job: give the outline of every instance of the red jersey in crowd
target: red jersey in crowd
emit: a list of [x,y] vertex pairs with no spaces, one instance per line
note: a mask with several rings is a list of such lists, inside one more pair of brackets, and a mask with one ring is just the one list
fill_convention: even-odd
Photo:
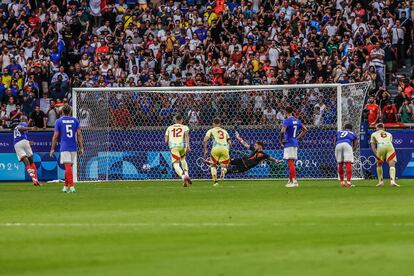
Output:
[[377,119],[379,115],[380,110],[378,105],[374,103],[372,104],[368,104],[367,103],[366,108],[368,111],[368,121],[369,125],[375,125],[373,124],[377,123]]
[[404,92],[409,100],[410,99],[411,99],[414,94],[414,88],[412,86],[408,85],[407,85],[404,90]]
[[396,121],[397,110],[395,106],[396,105],[388,104],[383,109],[383,113],[385,118],[385,122],[388,123],[396,123],[397,119]]

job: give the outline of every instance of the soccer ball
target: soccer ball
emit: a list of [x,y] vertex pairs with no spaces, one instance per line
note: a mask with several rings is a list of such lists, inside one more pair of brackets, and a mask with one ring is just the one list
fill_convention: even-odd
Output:
[[149,164],[145,164],[142,166],[142,170],[145,171],[149,171],[151,168]]

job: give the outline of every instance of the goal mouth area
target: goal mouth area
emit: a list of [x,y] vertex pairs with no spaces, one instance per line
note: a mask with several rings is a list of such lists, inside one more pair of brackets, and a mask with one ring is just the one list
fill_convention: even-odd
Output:
[[[281,121],[276,115],[283,116],[285,106],[292,106],[300,119],[309,130],[299,147],[298,174],[299,179],[336,179],[336,165],[333,138],[345,123],[351,123],[355,128],[355,133],[359,136],[363,104],[370,82],[343,85],[339,84],[310,84],[290,85],[167,87],[133,87],[73,88],[73,96],[72,100],[74,116],[80,120],[85,146],[85,154],[79,157],[74,167],[76,181],[88,182],[115,181],[161,181],[177,179],[171,164],[171,156],[168,146],[164,143],[165,129],[173,123],[173,116],[180,113],[190,128],[191,151],[187,156],[191,178],[199,180],[208,179],[210,170],[197,164],[198,160],[203,154],[202,149],[203,139],[207,130],[211,127],[213,118],[220,117],[223,128],[228,130],[230,137],[234,137],[236,129],[247,143],[253,144],[259,141],[265,143],[265,152],[276,159],[282,159],[283,151],[279,143]],[[278,166],[265,163],[240,176],[228,176],[238,180],[283,180],[286,175],[285,164]],[[244,148],[239,145],[237,140],[233,139],[233,147],[238,153],[233,158],[243,155]],[[363,179],[362,166],[354,165],[355,179]],[[357,164],[360,154],[358,149],[355,153],[355,159]],[[316,113],[316,104],[319,109]]]
[[[153,179],[121,180],[122,179],[114,180],[87,180],[77,181],[77,183],[97,183],[126,182],[131,183],[135,182],[139,183],[152,182],[181,182],[181,180],[177,178],[172,179]],[[249,182],[256,181],[260,182],[273,181],[277,182],[288,181],[288,178],[259,178],[255,179],[243,178],[233,178],[221,180],[221,182]],[[300,178],[299,181],[315,182],[320,181],[340,181],[335,178]],[[202,178],[200,179],[192,178],[192,181],[212,182],[211,178]],[[361,181],[366,180],[363,178],[352,178],[351,181]]]

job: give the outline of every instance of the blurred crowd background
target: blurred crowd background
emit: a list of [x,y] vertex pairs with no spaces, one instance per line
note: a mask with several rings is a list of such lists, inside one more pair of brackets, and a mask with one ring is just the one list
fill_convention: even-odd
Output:
[[[168,86],[206,86],[284,84],[373,82],[365,109],[368,123],[372,125],[381,120],[390,123],[411,123],[414,119],[414,77],[412,72],[397,78],[398,70],[412,66],[414,1],[368,0],[363,1],[345,0],[214,0],[149,1],[145,0],[3,0],[0,9],[0,60],[1,72],[0,95],[1,104],[0,123],[1,128],[10,128],[17,123],[23,114],[29,116],[30,124],[38,128],[51,127],[59,116],[62,105],[71,102],[71,87],[145,87]],[[335,112],[331,98],[324,95],[311,95],[305,94],[292,97],[297,103],[296,111],[307,123],[318,125],[332,118],[323,112]],[[261,124],[282,119],[283,97],[253,94],[245,100],[252,119],[248,123]],[[151,111],[159,121],[167,106],[171,112],[178,108],[173,101],[158,101],[152,104]],[[79,114],[87,119],[91,117],[92,109]],[[186,110],[184,115],[190,120],[197,115]],[[128,116],[136,116],[137,110],[126,110]],[[130,104],[142,108],[142,102],[137,101]],[[126,103],[118,100],[114,110]],[[392,84],[396,87],[394,93],[387,88]]]

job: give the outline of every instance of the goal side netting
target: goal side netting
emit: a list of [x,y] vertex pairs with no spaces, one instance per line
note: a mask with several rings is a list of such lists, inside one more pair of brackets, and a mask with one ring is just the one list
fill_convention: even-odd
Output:
[[[337,178],[336,163],[334,153],[334,138],[337,130],[342,128],[345,123],[350,123],[354,126],[355,132],[359,135],[364,100],[370,83],[357,83],[345,85],[332,84],[320,85],[247,86],[207,87],[109,88],[81,88],[73,89],[73,97],[74,115],[80,120],[86,152],[78,158],[76,166],[76,180],[81,181],[133,180],[170,179],[177,178],[172,167],[171,155],[168,146],[164,142],[165,129],[173,123],[174,114],[181,114],[190,128],[191,151],[187,156],[191,176],[195,179],[209,179],[209,167],[203,161],[203,152],[202,141],[214,118],[219,117],[232,138],[233,144],[230,154],[232,158],[247,156],[250,152],[233,137],[236,129],[247,143],[253,144],[258,141],[265,143],[265,153],[282,160],[283,150],[278,142],[283,116],[283,109],[288,105],[293,107],[296,115],[310,130],[301,142],[297,162],[298,174],[299,178]],[[284,163],[277,164],[267,161],[245,173],[227,176],[228,178],[247,179],[269,179],[286,178],[287,171]],[[354,166],[356,178],[363,178],[361,167],[357,161]],[[356,160],[359,160],[360,153],[359,148],[355,153]]]

